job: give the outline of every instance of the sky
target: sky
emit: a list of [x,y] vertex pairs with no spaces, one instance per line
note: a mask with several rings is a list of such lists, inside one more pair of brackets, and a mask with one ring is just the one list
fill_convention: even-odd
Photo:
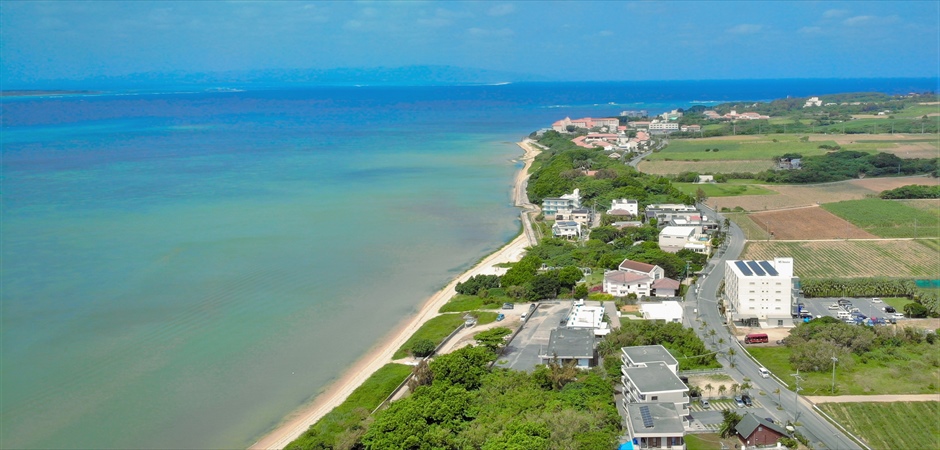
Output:
[[283,69],[326,69],[442,65],[524,74],[555,81],[910,77],[940,77],[940,1],[781,2],[761,1],[719,2],[693,1],[592,2],[502,1],[344,1],[50,1],[0,0],[0,87],[51,87],[53,80],[86,80],[140,73],[194,73]]

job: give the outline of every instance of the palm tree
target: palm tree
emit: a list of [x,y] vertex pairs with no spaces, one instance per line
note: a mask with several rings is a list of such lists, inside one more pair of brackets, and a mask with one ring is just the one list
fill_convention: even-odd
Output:
[[705,385],[704,388],[706,390],[709,392],[709,397],[711,397],[711,391],[713,390],[713,386],[709,383]]
[[730,362],[732,367],[734,367],[734,357],[736,354],[736,350],[733,348],[729,348],[728,350],[728,354]]
[[718,430],[721,437],[726,438],[732,436],[735,432],[735,428],[742,418],[740,415],[732,410],[723,410],[722,413],[723,420]]
[[733,395],[737,393],[738,392],[740,388],[739,384],[735,383],[734,382],[731,386],[730,390],[732,394]]
[[779,387],[774,389],[773,393],[777,394],[778,398],[778,405],[780,404],[781,400],[781,391]]
[[748,382],[745,382],[741,384],[740,389],[743,392],[747,392],[750,388],[754,387]]
[[727,390],[727,388],[725,384],[721,384],[718,389],[719,396],[723,398],[724,394]]

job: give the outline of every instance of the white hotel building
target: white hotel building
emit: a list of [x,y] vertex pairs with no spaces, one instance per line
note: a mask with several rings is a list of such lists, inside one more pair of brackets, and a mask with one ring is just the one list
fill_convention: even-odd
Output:
[[776,327],[793,326],[792,313],[794,284],[799,279],[794,276],[794,259],[788,258],[776,258],[772,261],[753,261],[731,260],[726,262],[724,294],[729,315],[731,320],[756,320],[763,327]]

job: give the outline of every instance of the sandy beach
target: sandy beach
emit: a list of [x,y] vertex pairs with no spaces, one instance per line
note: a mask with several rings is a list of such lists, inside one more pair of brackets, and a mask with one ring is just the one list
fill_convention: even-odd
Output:
[[[518,261],[522,256],[526,248],[533,244],[534,236],[524,227],[523,233],[464,273],[455,278],[444,288],[426,300],[417,314],[397,327],[351,367],[337,380],[329,386],[309,405],[294,413],[274,430],[252,445],[250,449],[281,449],[298,437],[327,413],[340,404],[359,386],[382,366],[392,361],[392,356],[423,323],[438,315],[439,309],[456,294],[456,284],[476,275],[498,273],[497,264]],[[533,159],[541,151],[528,138],[517,144],[525,151],[521,159],[525,163],[515,176],[512,197],[515,206],[522,208],[521,213],[523,224],[527,224],[529,212],[538,210],[535,206],[529,203],[525,194],[525,185]]]

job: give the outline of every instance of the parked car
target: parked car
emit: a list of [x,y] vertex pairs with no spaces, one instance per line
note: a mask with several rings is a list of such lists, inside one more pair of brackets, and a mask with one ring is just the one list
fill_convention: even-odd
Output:
[[832,304],[828,306],[829,311],[830,310],[837,310],[841,307],[837,304]]
[[737,407],[741,408],[745,406],[745,404],[740,396],[735,396],[734,399],[734,401]]
[[845,299],[839,299],[838,302],[839,305],[851,304],[851,302],[849,300]]
[[872,301],[872,303],[882,303],[882,300],[879,298],[873,298]]
[[895,313],[893,317],[897,319],[905,318],[905,315],[902,313]]
[[708,401],[709,400],[702,400],[701,405],[703,409],[710,409],[710,405]]
[[507,302],[502,304],[502,309],[506,309],[509,310],[514,309],[514,303]]
[[505,315],[503,313],[499,313],[497,316],[496,321],[501,321],[505,319]]
[[742,400],[747,407],[751,407],[752,405],[752,400],[750,396],[746,394],[745,394],[741,396]]
[[891,313],[896,313],[896,309],[892,306],[889,305],[882,308],[884,312]]

